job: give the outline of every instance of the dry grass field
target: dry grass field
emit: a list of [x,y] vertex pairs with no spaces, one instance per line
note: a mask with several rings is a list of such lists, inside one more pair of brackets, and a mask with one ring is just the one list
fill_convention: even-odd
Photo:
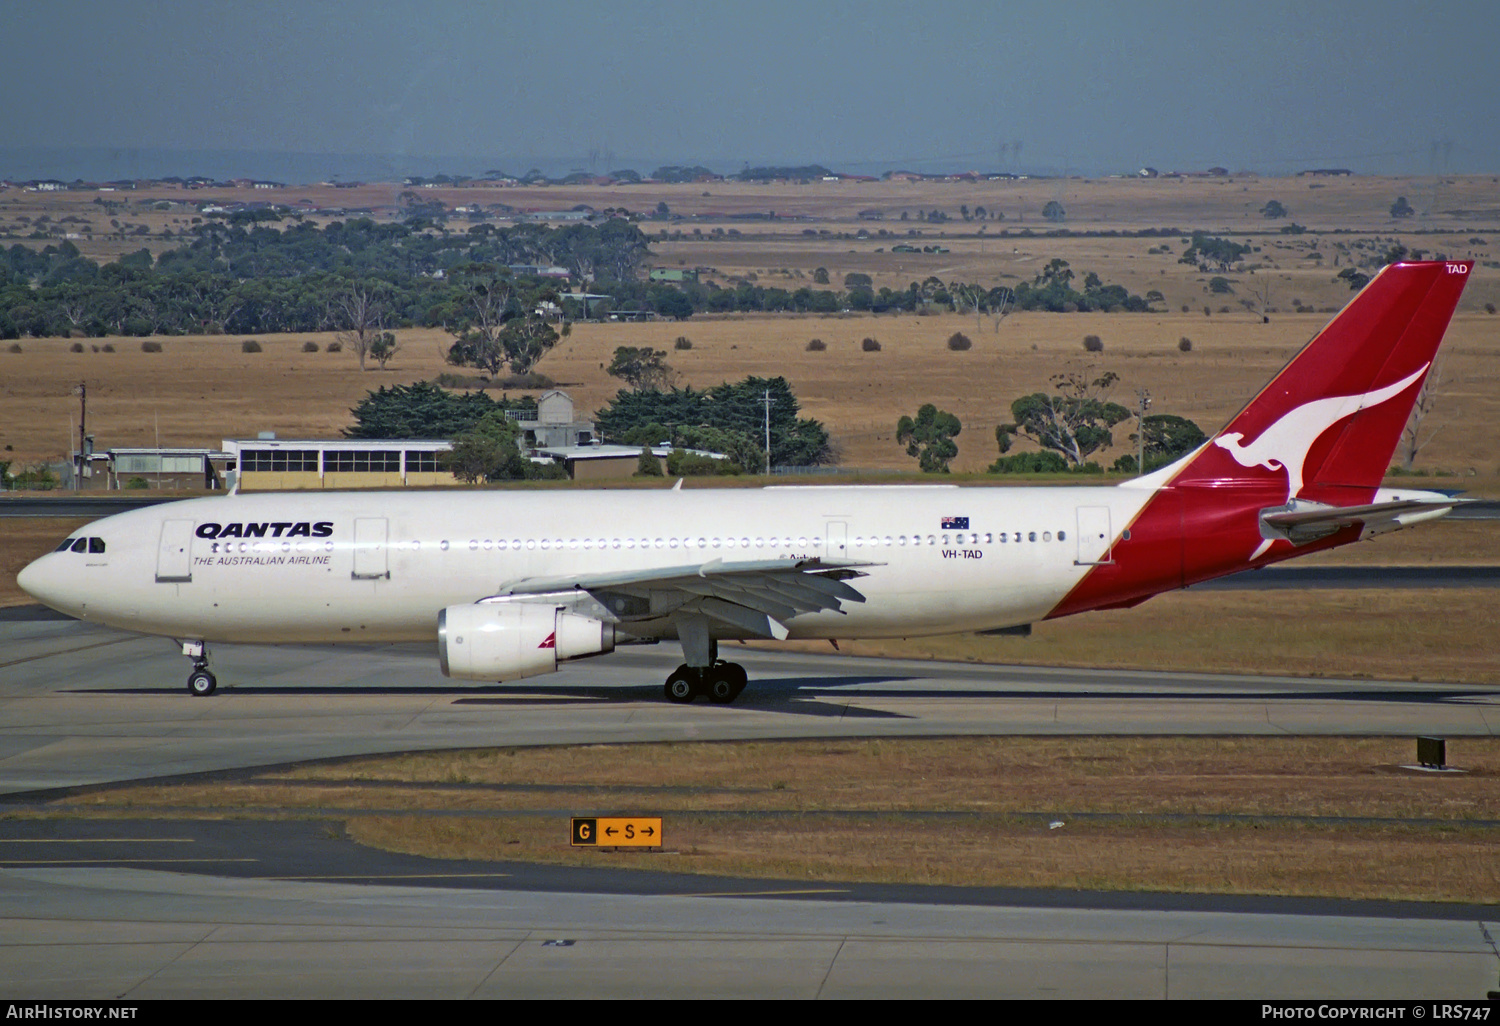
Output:
[[[587,866],[628,857],[630,867],[812,881],[867,881],[1490,902],[1500,890],[1500,865],[1492,856],[1500,748],[1493,739],[1460,740],[1449,746],[1449,760],[1465,774],[1410,773],[1414,745],[1406,738],[1028,738],[1022,737],[591,746],[424,753],[255,772],[224,780],[95,789],[54,802],[42,815],[227,815],[250,819],[302,816],[341,820],[348,836],[365,844],[432,857],[518,860]],[[568,816],[638,814],[664,816],[665,852],[619,856],[568,847]]]
[[[559,352],[548,361],[555,377],[588,380],[588,346],[603,360],[620,344],[668,348],[677,334],[689,335],[694,349],[668,357],[686,382],[703,386],[749,373],[786,375],[808,414],[826,423],[849,467],[910,470],[914,463],[894,441],[895,419],[929,401],[957,415],[964,425],[953,470],[979,473],[999,455],[994,433],[1015,398],[1047,387],[1051,375],[1068,372],[1096,375],[1110,369],[1121,376],[1115,395],[1129,399],[1139,387],[1151,390],[1155,410],[1190,417],[1210,432],[1225,422],[1327,321],[1324,315],[1286,315],[1263,325],[1246,316],[1131,315],[1022,313],[1006,318],[998,330],[961,316],[773,319],[586,327],[575,342],[580,360]],[[1483,315],[1467,317],[1450,331],[1445,369],[1452,399],[1442,418],[1455,427],[1439,432],[1424,460],[1428,468],[1491,477],[1500,469],[1500,372],[1490,354],[1496,322]],[[945,341],[956,330],[971,335],[975,346],[967,352],[950,352]],[[1103,455],[1105,465],[1130,448],[1127,429],[1116,432],[1120,445]],[[1081,345],[1085,334],[1098,334],[1106,347],[1102,354],[1087,354]],[[863,353],[860,341],[869,336],[881,342],[880,352]],[[825,352],[806,352],[806,342],[815,336],[828,344]],[[1183,335],[1194,339],[1193,352],[1181,353],[1176,346]]]
[[[1052,373],[1114,371],[1121,376],[1115,394],[1128,400],[1139,387],[1151,390],[1155,411],[1188,416],[1209,432],[1221,425],[1327,321],[1327,314],[1277,315],[1266,325],[1246,315],[1072,314],[1021,313],[1006,318],[998,330],[962,316],[739,317],[671,323],[581,324],[539,365],[587,411],[599,407],[621,386],[602,371],[618,345],[663,347],[681,383],[701,387],[753,374],[787,376],[806,414],[825,423],[849,467],[904,471],[915,467],[894,440],[895,419],[929,401],[958,415],[964,426],[954,471],[981,472],[998,454],[993,433],[1015,398],[1046,387]],[[351,353],[302,353],[305,341],[328,342],[332,336],[264,335],[262,353],[242,353],[238,336],[164,338],[161,353],[142,353],[139,339],[93,340],[75,354],[66,340],[22,340],[20,353],[0,351],[0,438],[18,464],[64,457],[76,428],[79,405],[71,390],[87,381],[89,426],[100,447],[154,445],[204,446],[269,430],[284,438],[333,436],[353,423],[348,409],[375,387],[430,378],[450,370],[441,357],[450,337],[436,328],[398,332],[402,349],[387,369],[361,372]],[[1445,343],[1441,399],[1431,421],[1438,429],[1418,468],[1492,480],[1500,470],[1500,368],[1494,338],[1500,320],[1482,313],[1458,315]],[[945,339],[961,329],[975,340],[968,352],[950,352]],[[1101,355],[1084,353],[1082,336],[1097,333],[1106,347]],[[1131,450],[1126,428],[1104,462]],[[865,336],[881,341],[881,352],[862,352]],[[692,350],[672,350],[679,334],[692,339]],[[814,336],[828,344],[824,352],[805,351]],[[1177,350],[1182,336],[1194,339],[1191,353]],[[107,341],[116,352],[92,352]]]

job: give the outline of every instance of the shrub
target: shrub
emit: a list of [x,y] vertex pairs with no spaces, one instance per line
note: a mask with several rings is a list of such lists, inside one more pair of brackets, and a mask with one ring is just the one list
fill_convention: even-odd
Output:
[[1062,473],[1068,470],[1067,462],[1060,454],[1048,451],[1018,453],[1014,455],[1000,457],[988,468],[988,472],[993,474],[1010,473]]
[[102,350],[105,353],[113,353],[116,351],[114,345],[107,343],[103,345]]
[[661,462],[648,447],[643,447],[638,460],[637,470],[633,476],[640,477],[659,477],[664,476]]
[[1204,317],[1210,317],[1212,313],[1211,307],[1206,305],[1203,307]]
[[319,351],[320,347],[318,343],[313,341],[306,341],[302,347],[302,352],[307,353],[315,353]]
[[812,352],[820,352],[825,351],[827,347],[825,342],[819,338],[813,338],[806,344],[806,350]]
[[1099,336],[1090,334],[1083,337],[1083,346],[1086,351],[1092,353],[1098,353],[1104,350],[1103,342]]
[[326,347],[326,351],[330,353],[337,353],[341,352],[343,347],[341,342],[336,341],[330,341]]
[[1191,351],[1193,344],[1191,339],[1185,336],[1184,336],[1179,339],[1178,348],[1180,352],[1186,353]]
[[73,353],[80,353],[84,352],[84,345],[80,342],[74,342],[69,347],[69,351]]
[[100,346],[97,344],[91,344],[90,348],[92,352],[96,353],[100,352]]
[[163,351],[162,343],[154,341],[146,341],[141,344],[141,352],[152,353],[159,353]]
[[697,476],[733,476],[742,474],[743,470],[739,464],[731,460],[700,456],[677,449],[673,449],[666,459],[666,470],[668,475],[676,477]]
[[961,332],[955,332],[947,339],[947,347],[952,351],[969,351],[972,347],[972,342],[970,338]]
[[22,353],[23,351],[21,345],[18,343],[13,343],[9,348],[8,352],[15,353]]
[[130,478],[124,486],[126,490],[144,490],[149,488],[149,482],[144,478],[139,476],[135,476]]
[[861,346],[863,351],[868,352],[877,352],[881,350],[881,345],[874,337],[867,337],[862,340]]
[[1496,304],[1492,303],[1486,303],[1485,306],[1486,313],[1492,315],[1496,313]]
[[250,339],[242,341],[241,346],[242,353],[259,353],[263,351],[261,344],[256,340]]
[[440,387],[452,389],[485,389],[494,385],[491,379],[485,376],[472,376],[446,372],[438,375],[435,381]]
[[693,344],[689,338],[685,336],[678,336],[675,340],[674,345],[674,349],[679,351],[692,350]]
[[556,382],[547,375],[536,372],[531,372],[524,375],[511,375],[495,379],[494,385],[499,388],[530,390],[550,389],[556,386]]

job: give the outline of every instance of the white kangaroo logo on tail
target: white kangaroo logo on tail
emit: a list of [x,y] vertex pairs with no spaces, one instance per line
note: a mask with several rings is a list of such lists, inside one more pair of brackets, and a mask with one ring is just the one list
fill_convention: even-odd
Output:
[[1264,431],[1249,445],[1240,445],[1241,433],[1231,432],[1215,438],[1213,443],[1229,452],[1238,463],[1245,467],[1261,466],[1270,470],[1286,469],[1288,477],[1288,500],[1298,496],[1303,486],[1303,468],[1311,447],[1324,432],[1340,421],[1366,408],[1380,405],[1406,390],[1426,372],[1429,362],[1407,377],[1387,387],[1360,395],[1323,398],[1299,406],[1285,414]]

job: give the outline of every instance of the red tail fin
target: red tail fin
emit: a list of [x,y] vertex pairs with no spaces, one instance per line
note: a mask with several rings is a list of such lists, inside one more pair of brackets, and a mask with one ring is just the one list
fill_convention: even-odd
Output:
[[1299,497],[1336,505],[1366,502],[1383,477],[1472,267],[1471,262],[1416,262],[1392,264],[1380,272],[1217,436],[1171,479],[1175,484],[1266,482],[1269,475],[1285,475],[1288,499]]

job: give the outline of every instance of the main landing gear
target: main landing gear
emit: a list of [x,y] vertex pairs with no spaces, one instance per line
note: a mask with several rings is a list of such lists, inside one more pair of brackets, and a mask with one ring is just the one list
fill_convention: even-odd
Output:
[[701,694],[706,694],[713,703],[728,704],[736,700],[747,684],[747,673],[741,665],[717,660],[713,665],[706,667],[692,667],[685,664],[678,667],[666,681],[664,687],[665,698],[676,703],[690,703]]
[[205,644],[200,641],[187,641],[182,643],[183,654],[194,659],[194,667],[187,680],[187,687],[190,694],[197,697],[205,697],[213,694],[217,686],[216,676],[208,669],[208,652]]

